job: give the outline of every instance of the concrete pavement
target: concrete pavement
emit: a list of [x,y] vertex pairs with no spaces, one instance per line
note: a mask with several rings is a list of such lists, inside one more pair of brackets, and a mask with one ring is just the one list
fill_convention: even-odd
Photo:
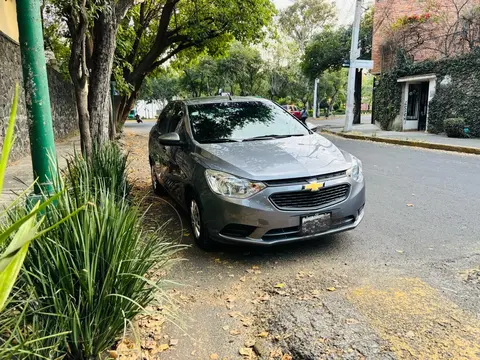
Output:
[[[24,191],[34,180],[30,153],[19,160],[9,163],[6,170],[3,191],[0,200],[0,206],[10,203],[16,196],[15,194],[18,194]],[[75,135],[55,143],[57,155],[57,160],[60,168],[66,167],[66,157],[74,152],[75,149],[80,150],[80,141],[79,137]]]
[[377,126],[370,123],[370,117],[362,117],[362,123],[358,125],[354,125],[351,133],[343,133],[344,123],[344,117],[327,120],[319,120],[311,119],[308,121],[318,126],[320,130],[337,134],[344,137],[360,140],[368,140],[380,142],[395,143],[399,145],[415,146],[429,148],[434,148],[442,150],[475,153],[480,153],[480,139],[474,138],[450,138],[444,135],[431,134],[421,131],[398,132],[396,131],[383,131]]

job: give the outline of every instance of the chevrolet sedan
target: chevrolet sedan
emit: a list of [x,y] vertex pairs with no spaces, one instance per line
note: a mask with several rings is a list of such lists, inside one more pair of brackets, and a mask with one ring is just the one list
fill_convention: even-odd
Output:
[[270,101],[256,97],[224,97],[202,98],[170,102],[162,112],[149,137],[149,156],[153,189],[158,194],[168,194],[188,212],[193,236],[197,244],[204,249],[211,248],[216,242],[249,244],[266,246],[283,243],[315,239],[325,235],[351,230],[357,227],[364,217],[365,195],[365,186],[361,160],[338,148],[330,141],[310,129],[278,105]]

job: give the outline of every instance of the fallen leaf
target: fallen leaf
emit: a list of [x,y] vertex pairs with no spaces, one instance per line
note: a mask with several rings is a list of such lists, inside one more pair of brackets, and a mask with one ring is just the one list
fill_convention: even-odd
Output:
[[169,349],[169,345],[167,344],[161,344],[158,348],[160,352],[164,351],[168,349]]
[[327,290],[328,291],[332,292],[337,290],[336,289],[335,287],[328,287]]
[[289,354],[284,354],[281,359],[282,360],[291,360],[293,359],[292,356],[288,355]]
[[241,317],[243,315],[240,312],[236,311],[232,312],[230,312],[229,315],[230,317],[235,318]]
[[265,338],[267,337],[269,333],[266,331],[264,331],[260,333],[259,332],[258,337]]
[[[219,359],[219,355],[215,353],[210,355],[210,360],[217,360]],[[192,354],[193,356],[193,353]]]
[[270,299],[270,295],[266,293],[264,294],[258,298],[258,300],[263,301],[268,301]]
[[114,350],[111,350],[107,353],[109,353],[109,357],[110,357],[114,359],[118,358],[118,352]]
[[239,351],[240,355],[247,356],[249,357],[253,355],[253,349],[251,348],[240,348]]
[[283,283],[279,283],[275,285],[274,284],[274,288],[277,288],[281,289],[285,287],[285,284]]
[[178,345],[179,340],[177,339],[170,339],[169,345],[171,346],[175,346]]
[[237,329],[234,329],[230,331],[230,335],[240,335],[241,332]]
[[243,325],[243,326],[248,327],[252,325],[253,324],[253,320],[249,318],[242,318],[241,321]]
[[253,339],[247,339],[244,344],[246,348],[247,347],[253,347],[255,343],[255,340]]
[[415,337],[415,333],[412,331],[408,331],[405,335],[409,338],[413,338]]

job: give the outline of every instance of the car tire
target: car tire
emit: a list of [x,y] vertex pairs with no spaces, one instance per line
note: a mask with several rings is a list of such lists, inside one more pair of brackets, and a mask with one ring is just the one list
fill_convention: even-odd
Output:
[[150,165],[151,169],[151,175],[152,185],[152,189],[155,194],[160,196],[166,194],[166,192],[164,188],[159,182],[155,172],[154,169],[153,165],[152,164]]
[[215,244],[213,240],[209,237],[208,231],[203,220],[203,210],[200,202],[197,196],[191,196],[188,203],[188,207],[190,222],[191,232],[195,242],[197,246],[204,250],[209,251],[213,250],[215,248]]

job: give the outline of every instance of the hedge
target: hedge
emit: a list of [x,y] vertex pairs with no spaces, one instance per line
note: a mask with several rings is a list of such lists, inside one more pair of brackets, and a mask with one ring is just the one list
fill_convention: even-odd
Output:
[[428,131],[432,133],[442,133],[444,129],[444,120],[448,118],[465,118],[465,124],[469,127],[471,136],[480,137],[480,71],[480,49],[477,49],[466,55],[434,61],[428,61],[413,63],[400,53],[397,57],[396,66],[390,72],[382,74],[377,80],[374,97],[375,105],[374,120],[379,123],[382,129],[387,130],[391,129],[396,116],[400,113],[401,103],[401,84],[397,83],[398,78],[417,75],[433,73],[437,75],[436,93],[430,104],[429,110]]

